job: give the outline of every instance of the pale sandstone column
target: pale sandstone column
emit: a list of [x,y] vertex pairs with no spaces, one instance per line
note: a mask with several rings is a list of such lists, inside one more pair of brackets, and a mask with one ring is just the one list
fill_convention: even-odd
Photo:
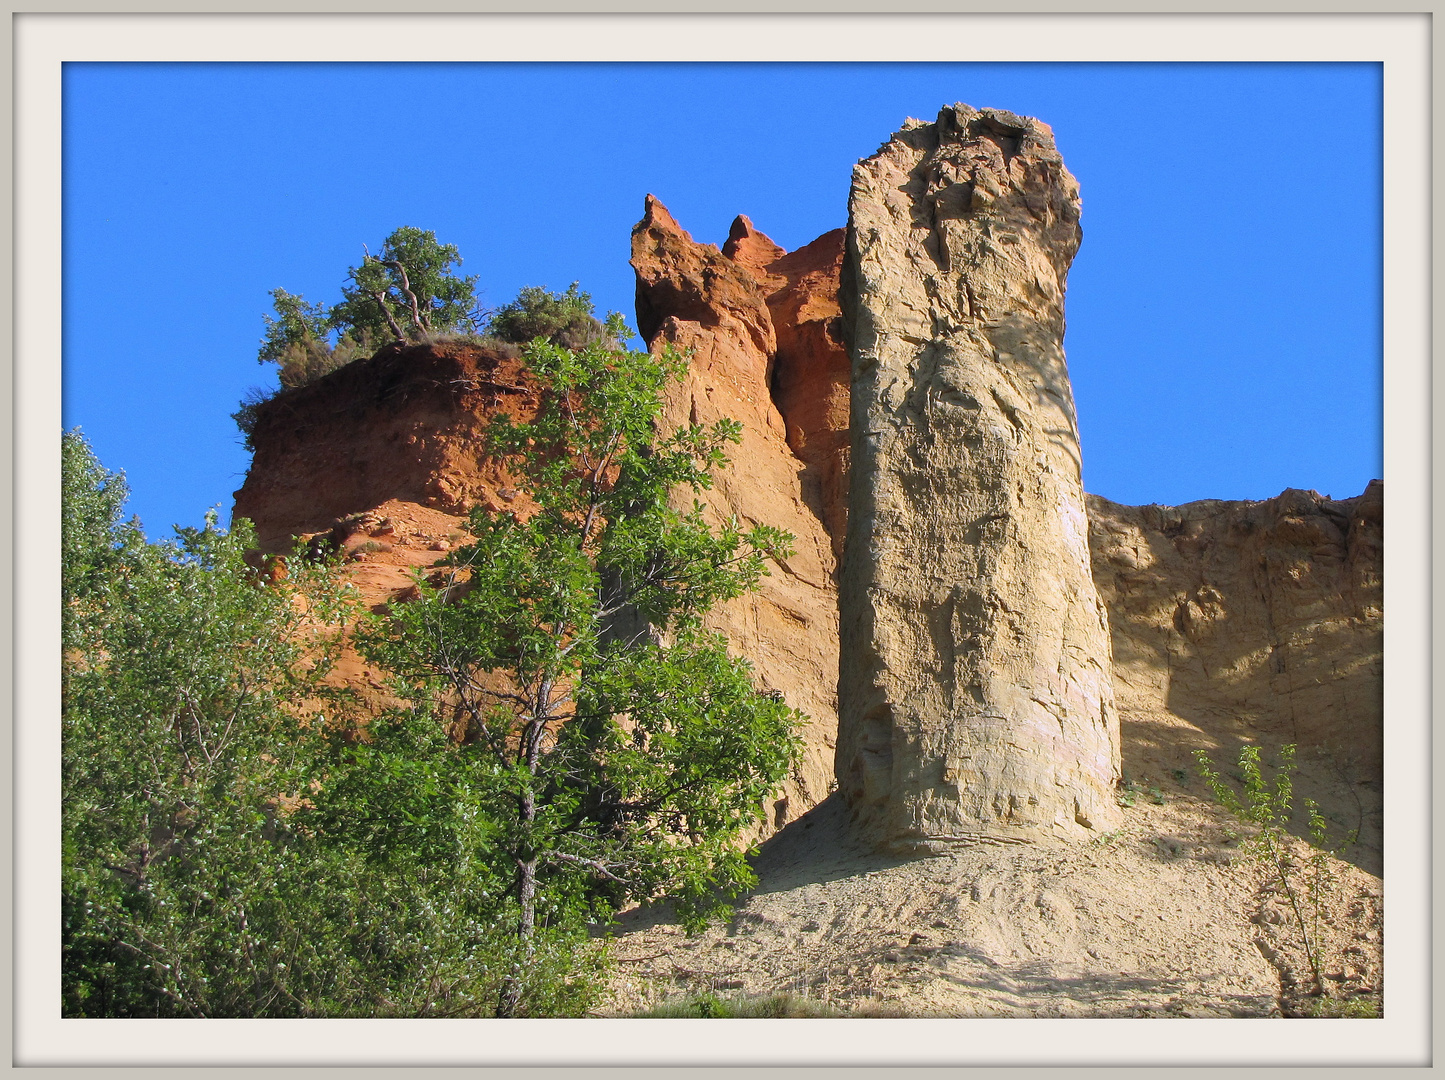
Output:
[[1086,837],[1118,823],[1119,738],[1106,615],[1091,578],[1077,423],[1062,346],[1065,277],[1080,240],[1078,188],[1055,148],[1050,128],[1034,119],[959,104],[944,109],[932,125],[910,120],[877,154],[855,167],[841,297],[852,359],[852,475],[847,543],[840,583],[839,785],[869,837],[893,847],[930,849],[953,842]]

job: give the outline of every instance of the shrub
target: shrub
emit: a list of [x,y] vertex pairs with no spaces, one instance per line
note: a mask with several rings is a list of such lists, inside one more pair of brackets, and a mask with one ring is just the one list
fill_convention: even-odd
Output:
[[711,991],[661,1002],[644,1011],[633,1014],[635,1018],[730,1018],[753,1019],[794,1018],[838,1018],[850,1015],[819,1000],[785,992],[754,996],[740,994],[724,997]]
[[300,999],[320,992],[308,982],[329,977],[314,961],[336,942],[326,923],[339,898],[307,884],[312,874],[335,881],[331,868],[317,866],[288,827],[279,797],[298,791],[296,769],[305,727],[298,703],[332,699],[322,682],[329,664],[328,629],[339,609],[340,595],[325,572],[299,570],[278,586],[263,586],[244,557],[252,539],[243,524],[227,534],[210,514],[203,529],[181,529],[174,541],[149,545],[135,523],[122,524],[123,479],[102,469],[78,433],[65,435],[63,461],[63,595],[66,645],[62,666],[62,978],[65,1014],[118,1016],[287,1015],[301,1011]]
[[1243,787],[1242,798],[1222,779],[1204,750],[1194,751],[1200,773],[1216,800],[1240,823],[1253,829],[1240,849],[1263,865],[1287,899],[1294,922],[1294,930],[1311,971],[1313,995],[1325,994],[1320,930],[1323,907],[1334,880],[1329,863],[1333,851],[1327,848],[1327,827],[1315,801],[1306,799],[1310,853],[1301,865],[1290,849],[1288,828],[1292,809],[1296,748],[1293,744],[1280,748],[1272,781],[1264,776],[1259,746],[1245,746],[1238,757],[1238,778]]
[[323,305],[307,303],[302,296],[290,294],[286,290],[278,288],[271,291],[275,316],[265,315],[266,331],[258,355],[258,361],[275,363],[284,367],[288,356],[311,349],[327,351],[327,312]]
[[578,282],[573,282],[563,294],[554,293],[540,287],[526,287],[520,291],[515,301],[500,308],[493,314],[489,327],[491,333],[504,341],[525,344],[540,338],[551,344],[570,349],[578,349],[607,340],[608,336],[605,325],[594,317],[594,307],[589,293],[578,291]]

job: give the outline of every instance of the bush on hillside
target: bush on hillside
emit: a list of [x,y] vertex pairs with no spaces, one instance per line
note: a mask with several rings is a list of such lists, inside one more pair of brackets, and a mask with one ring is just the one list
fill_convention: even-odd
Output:
[[513,302],[502,307],[493,314],[489,327],[490,333],[502,340],[519,344],[526,344],[540,338],[551,344],[574,350],[608,340],[608,333],[603,323],[596,318],[590,294],[578,291],[578,282],[573,282],[564,293],[558,294],[536,286],[524,287]]

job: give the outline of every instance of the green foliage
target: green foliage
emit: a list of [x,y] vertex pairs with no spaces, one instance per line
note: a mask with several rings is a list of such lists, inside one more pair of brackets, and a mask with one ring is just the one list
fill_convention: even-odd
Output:
[[135,546],[144,542],[137,523],[123,521],[122,514],[128,491],[123,474],[105,471],[78,429],[62,436],[62,501],[64,516],[62,532],[62,608],[63,648],[67,651],[80,646],[86,626],[81,614],[102,602]]
[[289,388],[306,384],[329,370],[330,348],[327,342],[326,310],[324,305],[307,303],[300,295],[293,295],[280,288],[271,291],[275,316],[265,315],[266,331],[258,355],[259,362],[276,364],[281,368],[280,379],[282,387]]
[[421,340],[435,334],[477,329],[475,286],[477,277],[456,277],[451,269],[462,261],[456,246],[439,244],[433,231],[401,226],[385,238],[380,254],[374,257],[367,251],[361,265],[348,270],[348,284],[342,287],[343,300],[330,311],[328,326],[360,340]]
[[[687,927],[701,927],[755,880],[736,841],[742,830],[760,818],[762,800],[785,776],[797,757],[796,712],[753,688],[748,666],[728,655],[722,638],[702,631],[699,618],[711,605],[752,588],[764,572],[764,557],[785,555],[790,537],[770,528],[709,530],[699,504],[684,512],[669,504],[670,491],[706,488],[738,425],[688,426],[662,439],[656,435],[661,389],[684,369],[685,359],[609,349],[599,341],[577,353],[537,341],[524,354],[533,379],[542,389],[539,412],[529,423],[498,416],[489,432],[492,453],[507,456],[538,509],[533,517],[475,512],[469,528],[475,540],[450,554],[451,578],[436,588],[417,575],[418,599],[395,607],[358,642],[365,656],[399,675],[397,686],[419,712],[465,733],[459,746],[438,742],[413,725],[399,724],[367,752],[390,756],[389,772],[435,774],[450,806],[467,805],[478,830],[447,839],[496,871],[521,959],[499,1002],[498,1015],[514,1015],[525,1007],[521,978],[542,942],[580,940],[587,923],[626,901],[671,897]],[[607,330],[618,338],[626,332],[616,318]]]
[[395,898],[392,915],[378,919],[372,933],[388,961],[385,994],[396,1015],[489,1015],[495,1013],[504,991],[516,981],[514,1016],[578,1015],[588,1007],[607,968],[606,943],[588,938],[585,897],[551,896],[528,951],[511,931],[519,917],[517,900],[508,894],[509,865],[499,844],[496,808],[484,798],[489,786],[475,775],[479,759],[452,741],[435,716],[418,710],[399,710],[373,720],[366,741],[332,742],[324,768],[325,782],[295,817],[327,855],[353,855],[365,865],[361,880],[388,884]]
[[324,305],[307,303],[302,296],[291,294],[278,287],[270,292],[276,317],[263,316],[267,329],[257,358],[262,362],[281,363],[287,351],[294,347],[324,344],[327,336],[327,311]]
[[1254,830],[1240,849],[1264,866],[1289,901],[1299,942],[1311,969],[1314,995],[1324,994],[1320,925],[1323,906],[1334,883],[1329,857],[1335,852],[1327,847],[1327,825],[1314,800],[1305,800],[1311,852],[1301,867],[1289,849],[1288,831],[1292,810],[1296,747],[1288,744],[1280,749],[1272,779],[1265,776],[1259,746],[1245,746],[1239,755],[1237,777],[1244,790],[1239,794],[1218,774],[1205,750],[1194,751],[1200,774],[1220,805],[1242,824]]
[[1381,1017],[1381,1003],[1377,994],[1343,998],[1317,997],[1306,1003],[1300,1014],[1306,1018],[1377,1019]]
[[490,333],[503,341],[526,345],[539,338],[552,344],[574,349],[581,348],[602,338],[606,331],[605,325],[594,317],[594,307],[590,294],[578,291],[578,282],[573,282],[562,295],[539,287],[531,286],[523,288],[513,302],[498,309],[492,316],[489,326]]
[[279,288],[271,291],[274,315],[264,315],[266,327],[257,360],[278,365],[280,389],[250,391],[232,415],[248,450],[254,450],[253,437],[261,407],[279,393],[305,386],[359,358],[371,356],[388,341],[424,340],[440,334],[477,331],[479,319],[475,293],[476,277],[457,277],[452,270],[462,261],[456,246],[439,244],[433,231],[401,226],[385,239],[379,256],[366,252],[361,266],[350,268],[340,303],[330,308]]
[[[64,436],[63,894],[63,1013],[73,1016],[544,1016],[584,1012],[607,968],[606,944],[591,933],[625,902],[670,897],[687,927],[701,927],[755,880],[737,841],[797,759],[796,712],[754,688],[749,668],[701,625],[708,607],[752,588],[791,539],[774,528],[707,527],[700,504],[677,505],[676,493],[705,489],[740,429],[731,421],[658,435],[660,391],[686,362],[614,348],[627,332],[618,317],[582,352],[534,341],[525,355],[542,402],[531,422],[496,419],[488,436],[539,509],[533,517],[472,515],[471,541],[449,555],[452,579],[372,621],[357,638],[366,657],[393,672],[407,705],[375,719],[361,738],[347,736],[345,695],[325,682],[345,622],[356,617],[331,567],[293,558],[283,574],[260,575],[246,559],[252,537],[244,521],[225,533],[214,520],[155,545],[122,519],[124,479],[102,468],[77,432]],[[294,316],[313,331],[316,312],[295,298]]]
[[64,964],[66,1010],[79,1015],[218,1015],[282,1009],[293,994],[295,947],[285,945],[290,913],[278,904],[277,890],[305,886],[278,813],[277,795],[294,790],[296,757],[286,751],[300,721],[293,703],[321,693],[325,648],[306,654],[296,642],[302,633],[323,633],[340,599],[318,574],[282,588],[262,587],[242,556],[251,539],[244,527],[224,534],[211,515],[202,529],[181,529],[173,542],[146,544],[135,526],[118,523],[124,483],[100,467],[77,432],[64,437],[63,591],[66,621],[62,692]]
[[[147,544],[134,523],[123,523],[124,479],[103,469],[77,431],[63,440],[62,891],[62,1011],[66,1016],[457,1016],[489,1014],[515,964],[515,938],[499,931],[487,864],[435,857],[439,846],[413,842],[427,829],[396,824],[433,818],[456,830],[467,818],[455,808],[422,798],[431,782],[425,773],[397,777],[373,765],[386,762],[324,726],[321,717],[348,704],[323,681],[349,606],[331,570],[292,561],[283,580],[269,583],[245,561],[249,530],[185,529],[169,544]],[[539,946],[523,983],[533,1013],[574,1009],[572,965],[595,971],[596,951],[583,942]]]

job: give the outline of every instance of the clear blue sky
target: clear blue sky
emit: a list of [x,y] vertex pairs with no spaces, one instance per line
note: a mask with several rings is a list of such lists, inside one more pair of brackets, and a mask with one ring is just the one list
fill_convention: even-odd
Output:
[[1049,123],[1082,190],[1084,242],[1069,278],[1067,351],[1081,423],[1086,489],[1124,503],[1270,497],[1289,485],[1347,498],[1382,474],[1380,279],[1381,80],[1378,64],[71,64],[64,76],[64,426],[82,426],[106,466],[127,471],[134,511],[155,538],[219,505],[225,521],[249,461],[229,416],[248,387],[274,383],[274,367],[255,362],[272,287],[334,303],[348,267],[398,225],[417,225],[458,246],[492,308],[531,284],[559,290],[578,279],[600,308],[634,316],[628,235],[651,191],[698,240],[720,243],[739,212],[790,250],[845,222],[851,164],[873,152],[909,116],[931,119],[942,104],[960,101],[1033,115]]

